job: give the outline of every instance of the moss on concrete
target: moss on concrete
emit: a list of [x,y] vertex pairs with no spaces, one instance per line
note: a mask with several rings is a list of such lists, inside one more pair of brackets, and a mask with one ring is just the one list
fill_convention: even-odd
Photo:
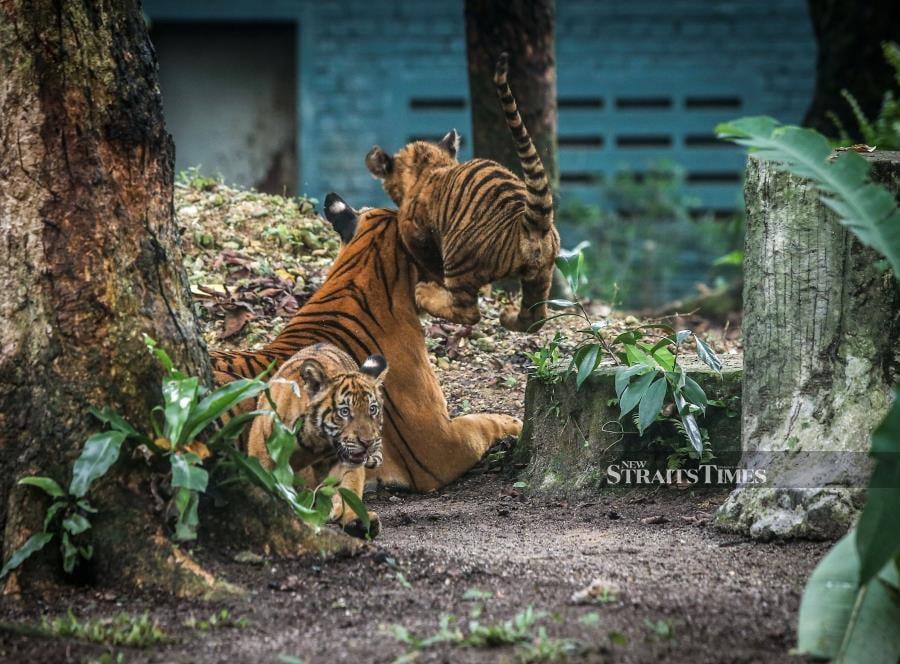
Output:
[[[571,375],[562,383],[548,384],[532,378],[527,385],[525,401],[525,423],[518,453],[520,459],[529,463],[524,475],[532,490],[555,494],[566,494],[598,489],[607,484],[608,465],[631,459],[647,459],[652,469],[666,469],[668,456],[689,444],[670,422],[656,422],[640,437],[629,415],[621,423],[614,385],[615,367],[602,367],[578,390]],[[718,465],[736,465],[740,458],[741,360],[740,356],[727,356],[721,377],[699,363],[682,362],[689,375],[702,386],[709,399],[723,402],[726,407],[710,407],[699,423],[709,431],[709,442]]]

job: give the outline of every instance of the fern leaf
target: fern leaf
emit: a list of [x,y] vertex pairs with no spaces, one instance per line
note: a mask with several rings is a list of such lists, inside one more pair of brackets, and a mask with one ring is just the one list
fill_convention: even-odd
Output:
[[826,114],[828,118],[834,125],[838,132],[837,141],[841,144],[849,146],[853,141],[840,118],[832,111],[827,111]]
[[885,59],[891,66],[894,69],[896,84],[900,87],[900,46],[895,42],[882,42],[882,48]]
[[865,143],[870,145],[875,143],[875,131],[872,125],[861,108],[856,98],[846,89],[841,89],[841,95],[849,105],[858,125],[862,139]]
[[751,117],[716,126],[718,137],[746,146],[759,158],[781,164],[783,169],[814,182],[822,194],[821,201],[836,213],[840,222],[851,230],[863,244],[873,247],[887,258],[896,275],[900,275],[900,213],[893,195],[884,187],[869,181],[870,164],[854,152],[845,152],[832,162],[829,160],[831,149],[827,139],[813,130],[790,126],[780,126],[778,122],[769,117]]

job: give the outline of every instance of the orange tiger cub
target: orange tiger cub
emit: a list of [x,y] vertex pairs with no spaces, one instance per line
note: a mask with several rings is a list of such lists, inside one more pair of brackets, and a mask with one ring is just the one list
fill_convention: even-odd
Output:
[[559,237],[554,225],[553,202],[543,165],[522,120],[507,82],[508,62],[504,53],[497,62],[494,80],[525,176],[524,182],[497,162],[477,158],[461,164],[456,160],[460,137],[454,129],[435,145],[421,140],[408,144],[392,157],[376,145],[365,158],[370,173],[382,180],[384,189],[399,207],[399,222],[402,241],[419,265],[421,272],[415,295],[418,307],[430,314],[459,323],[474,324],[480,320],[477,298],[479,287],[505,277],[518,277],[522,285],[522,305],[508,307],[501,315],[501,323],[508,329],[522,331],[537,329],[546,315],[545,301],[549,295],[555,259],[559,250]]
[[[371,355],[360,365],[346,353],[328,343],[317,343],[298,352],[283,364],[269,382],[271,396],[280,419],[292,429],[301,417],[302,424],[297,436],[298,448],[290,459],[291,465],[309,486],[315,486],[328,476],[336,477],[342,486],[361,496],[365,480],[365,470],[379,467],[383,462],[382,440],[383,381],[387,373],[387,364],[381,355]],[[261,414],[254,419],[248,436],[247,454],[258,458],[266,468],[274,466],[266,444],[273,427],[273,416]],[[348,532],[359,535],[361,526],[354,512],[345,506],[339,495],[334,495],[331,519],[339,522]],[[370,511],[370,533],[373,537],[379,529],[378,515]],[[256,406],[260,411],[272,406],[265,395],[261,395]]]

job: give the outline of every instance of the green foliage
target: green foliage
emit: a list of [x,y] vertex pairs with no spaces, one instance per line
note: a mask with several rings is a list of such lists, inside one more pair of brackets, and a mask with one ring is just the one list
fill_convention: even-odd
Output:
[[[689,293],[697,282],[704,281],[715,287],[723,286],[726,279],[721,270],[711,270],[711,263],[717,257],[740,248],[743,238],[743,217],[738,211],[729,219],[697,214],[698,200],[688,195],[685,169],[671,162],[650,163],[642,173],[620,172],[612,181],[600,187],[600,204],[586,206],[576,199],[565,201],[559,212],[557,222],[565,243],[573,244],[582,241],[586,262],[582,276],[581,290],[585,295],[616,305],[622,303],[633,309],[653,308]],[[738,195],[733,202],[738,208]]]
[[674,636],[674,625],[669,621],[664,620],[650,621],[649,619],[645,619],[645,624],[657,638],[664,640],[671,640]]
[[[568,368],[561,368],[559,347],[562,337],[558,332],[551,342],[531,355],[533,374],[544,382],[559,382],[570,372],[575,372],[576,389],[580,389],[601,363],[604,355],[620,366],[616,371],[615,386],[620,409],[620,419],[637,408],[637,427],[641,435],[658,419],[667,401],[675,403],[681,424],[680,429],[699,457],[704,451],[702,432],[696,421],[697,413],[705,414],[708,401],[703,389],[689,377],[678,363],[678,354],[684,342],[693,336],[698,358],[717,373],[721,372],[722,362],[705,341],[688,330],[677,331],[666,324],[651,324],[628,329],[611,339],[607,336],[605,320],[593,320],[581,303],[575,300],[552,300],[559,306],[569,307],[571,311],[554,314],[548,318],[575,317],[584,321],[584,327],[578,330],[583,340],[575,349]],[[567,251],[557,264],[576,296],[584,266],[580,248],[577,254]],[[666,336],[652,344],[643,340],[650,330],[663,332]]]
[[458,625],[456,617],[448,614],[441,616],[437,631],[429,636],[418,636],[401,625],[396,624],[389,627],[388,632],[411,649],[399,661],[411,661],[417,653],[441,644],[451,644],[459,647],[492,648],[517,645],[516,658],[519,662],[555,661],[579,648],[578,642],[568,639],[553,639],[548,636],[544,627],[537,624],[545,615],[536,611],[530,606],[510,619],[491,625],[480,622],[481,606],[476,604],[465,627]]
[[560,371],[558,366],[561,360],[561,352],[559,347],[563,338],[561,332],[556,332],[552,340],[534,352],[527,353],[527,356],[531,363],[529,368],[534,376],[542,382],[550,384],[558,382],[564,377],[565,372]]
[[875,577],[884,566],[894,559],[900,564],[900,383],[894,385],[894,399],[890,410],[873,434],[871,452],[876,461],[870,484],[867,503],[858,523],[856,543],[860,558],[860,583],[865,584]]
[[92,527],[87,515],[97,512],[85,497],[92,483],[106,473],[118,457],[125,436],[116,431],[90,435],[73,467],[71,481],[67,490],[51,478],[40,476],[22,477],[17,484],[24,486],[31,486],[41,490],[51,498],[44,520],[42,531],[34,534],[13,554],[0,571],[0,579],[21,565],[31,556],[41,550],[54,538],[58,538],[65,573],[71,574],[81,560],[91,560],[94,549],[83,534]]
[[112,617],[79,621],[70,609],[66,614],[55,619],[43,622],[41,629],[49,634],[60,637],[82,640],[113,646],[127,646],[137,648],[145,648],[168,641],[168,636],[147,613],[137,616],[121,613]]
[[[72,469],[72,478],[67,491],[52,478],[36,476],[20,478],[19,484],[43,490],[52,500],[47,510],[42,532],[34,534],[12,555],[0,571],[0,580],[58,535],[65,573],[72,573],[80,561],[92,559],[93,549],[85,534],[91,527],[88,515],[97,512],[85,498],[92,484],[109,470],[119,457],[123,443],[130,441],[143,446],[168,460],[171,472],[172,504],[176,516],[172,538],[178,542],[196,540],[199,523],[199,496],[207,490],[210,475],[202,463],[214,452],[228,460],[243,479],[255,484],[274,497],[287,503],[298,518],[316,531],[328,521],[332,505],[331,499],[339,491],[346,504],[355,512],[366,530],[370,526],[368,512],[360,499],[350,491],[336,487],[337,482],[331,477],[314,489],[295,489],[290,457],[297,447],[296,436],[302,420],[292,430],[278,418],[266,384],[262,379],[271,368],[255,379],[241,379],[209,391],[196,378],[187,376],[177,369],[166,352],[145,334],[145,344],[165,370],[162,382],[163,403],[153,408],[150,419],[154,432],[153,438],[140,432],[122,417],[108,408],[92,409],[92,414],[110,428],[88,438]],[[273,417],[273,432],[266,444],[276,465],[271,471],[263,468],[258,459],[248,457],[236,449],[234,443],[246,427],[259,413]],[[233,417],[223,427],[218,425],[219,419],[243,400],[255,397],[261,393],[268,395],[272,410],[256,410]]]
[[488,591],[484,591],[477,588],[469,588],[464,593],[462,597],[462,601],[482,601],[493,598],[493,593]]
[[842,664],[865,662],[869,664],[896,664],[900,655],[900,604],[897,599],[900,594],[900,578],[896,564],[892,561],[885,565],[870,582],[860,585],[860,559],[853,541],[856,534],[852,531],[833,547],[813,572],[805,588],[798,617],[798,642],[797,649],[800,654],[826,659]]
[[531,664],[541,662],[553,662],[568,661],[569,656],[574,654],[582,649],[582,644],[575,639],[557,639],[549,637],[544,627],[540,625],[537,629],[537,634],[531,641],[521,644],[516,653],[516,661],[522,664]]
[[204,619],[197,619],[193,615],[183,622],[184,626],[193,629],[204,631],[225,628],[236,628],[241,629],[249,627],[251,623],[249,619],[245,617],[239,617],[235,618],[231,616],[230,612],[226,607]]
[[17,568],[28,558],[35,553],[41,550],[54,537],[53,533],[44,531],[33,535],[17,550],[12,555],[0,571],[0,579],[4,578],[9,572]]
[[218,179],[202,175],[200,171],[201,166],[193,166],[179,172],[176,177],[176,183],[181,186],[186,187],[200,191],[208,191],[214,189],[220,182]]
[[738,267],[742,266],[744,258],[744,251],[740,250],[734,250],[719,257],[713,262],[713,266],[734,266]]
[[[842,89],[841,94],[849,105],[858,126],[858,134],[865,144],[887,150],[900,150],[900,99],[896,98],[897,91],[889,90],[885,92],[877,117],[873,120],[868,119],[854,96],[848,90]],[[881,46],[886,60],[893,68],[896,85],[900,88],[900,46],[895,42],[883,42]],[[855,142],[836,114],[830,111],[829,116],[838,131],[838,144],[849,145]]]
[[827,139],[813,130],[790,126],[780,126],[778,122],[768,117],[752,117],[737,120],[716,126],[716,131],[720,137],[748,147],[755,156],[779,164],[784,170],[809,179],[820,189],[822,202],[836,213],[839,221],[853,232],[861,242],[883,253],[896,274],[900,274],[900,212],[893,194],[884,187],[869,181],[870,164],[854,151],[845,152],[832,161],[830,145]]

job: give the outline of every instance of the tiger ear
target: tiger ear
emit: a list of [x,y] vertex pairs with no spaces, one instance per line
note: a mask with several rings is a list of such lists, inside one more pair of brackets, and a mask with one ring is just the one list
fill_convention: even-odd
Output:
[[379,146],[374,146],[367,155],[365,161],[367,168],[373,176],[380,179],[384,179],[393,169],[393,158],[389,155]]
[[456,129],[452,129],[439,141],[438,146],[440,147],[452,157],[455,158],[459,150],[460,146],[461,137]]
[[328,379],[325,369],[321,363],[314,359],[306,359],[301,365],[299,371],[304,382],[304,386],[310,396],[314,396],[321,392],[328,384]]
[[376,380],[376,384],[381,384],[386,376],[388,369],[387,362],[383,356],[375,354],[368,357],[363,363],[360,368],[360,372],[369,376]]
[[343,244],[347,244],[354,236],[358,221],[358,212],[343,200],[338,194],[331,192],[325,197],[324,206],[325,216],[339,235]]

